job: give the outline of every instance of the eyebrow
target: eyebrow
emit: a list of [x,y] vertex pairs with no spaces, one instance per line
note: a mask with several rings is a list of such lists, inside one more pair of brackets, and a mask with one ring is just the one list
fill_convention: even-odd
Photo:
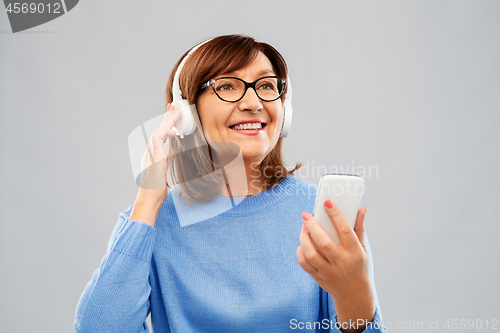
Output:
[[274,74],[275,73],[271,70],[269,69],[264,69],[260,71],[256,74],[259,76],[270,73],[270,74]]
[[[262,69],[257,73],[257,77],[260,77],[264,75],[265,74],[271,74],[276,75],[273,70],[269,69]],[[232,72],[226,72],[222,73],[217,77],[224,76],[234,76],[234,71]]]

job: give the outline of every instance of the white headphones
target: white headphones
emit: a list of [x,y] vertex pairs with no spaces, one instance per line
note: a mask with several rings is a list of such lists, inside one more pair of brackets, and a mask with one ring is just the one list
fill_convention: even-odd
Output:
[[[176,108],[181,109],[182,115],[181,119],[175,124],[174,129],[181,138],[185,136],[193,133],[196,127],[195,123],[188,100],[182,98],[182,93],[180,89],[180,74],[186,61],[192,53],[204,44],[212,40],[212,38],[193,47],[189,53],[183,59],[178,67],[174,76],[172,89],[173,95],[173,100],[172,105]],[[292,99],[292,89],[290,80],[288,76],[287,81],[287,92],[285,96],[285,100],[283,106],[284,117],[280,137],[286,137],[288,134],[291,126],[292,116],[292,107],[291,103]]]

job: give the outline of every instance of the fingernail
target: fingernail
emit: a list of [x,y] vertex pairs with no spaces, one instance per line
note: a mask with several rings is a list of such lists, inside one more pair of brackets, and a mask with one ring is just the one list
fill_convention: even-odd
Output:
[[304,223],[302,226],[301,232],[308,230],[307,229]]
[[311,216],[308,212],[303,212],[302,214],[302,218],[307,221]]
[[333,204],[328,198],[325,202],[325,206],[330,209],[334,208],[333,207]]
[[365,206],[365,213],[366,215],[367,208]]

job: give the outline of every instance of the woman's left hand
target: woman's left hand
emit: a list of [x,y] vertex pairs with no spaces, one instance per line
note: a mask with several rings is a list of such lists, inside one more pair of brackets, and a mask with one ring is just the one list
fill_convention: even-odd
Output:
[[375,303],[369,273],[369,257],[364,244],[364,220],[367,208],[359,208],[356,221],[354,231],[349,225],[338,208],[330,200],[326,200],[324,206],[326,211],[337,231],[341,244],[336,245],[310,214],[305,212],[301,215],[304,223],[300,237],[300,245],[297,250],[297,260],[301,267],[314,278],[319,285],[332,296],[336,309],[338,322],[342,322],[361,319],[370,322],[373,318],[375,311]]

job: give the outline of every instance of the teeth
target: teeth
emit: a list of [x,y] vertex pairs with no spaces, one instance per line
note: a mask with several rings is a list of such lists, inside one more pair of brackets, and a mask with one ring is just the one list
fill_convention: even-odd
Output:
[[244,123],[246,124],[241,124],[234,126],[233,125],[233,129],[238,130],[255,129],[261,129],[262,127],[262,123]]

